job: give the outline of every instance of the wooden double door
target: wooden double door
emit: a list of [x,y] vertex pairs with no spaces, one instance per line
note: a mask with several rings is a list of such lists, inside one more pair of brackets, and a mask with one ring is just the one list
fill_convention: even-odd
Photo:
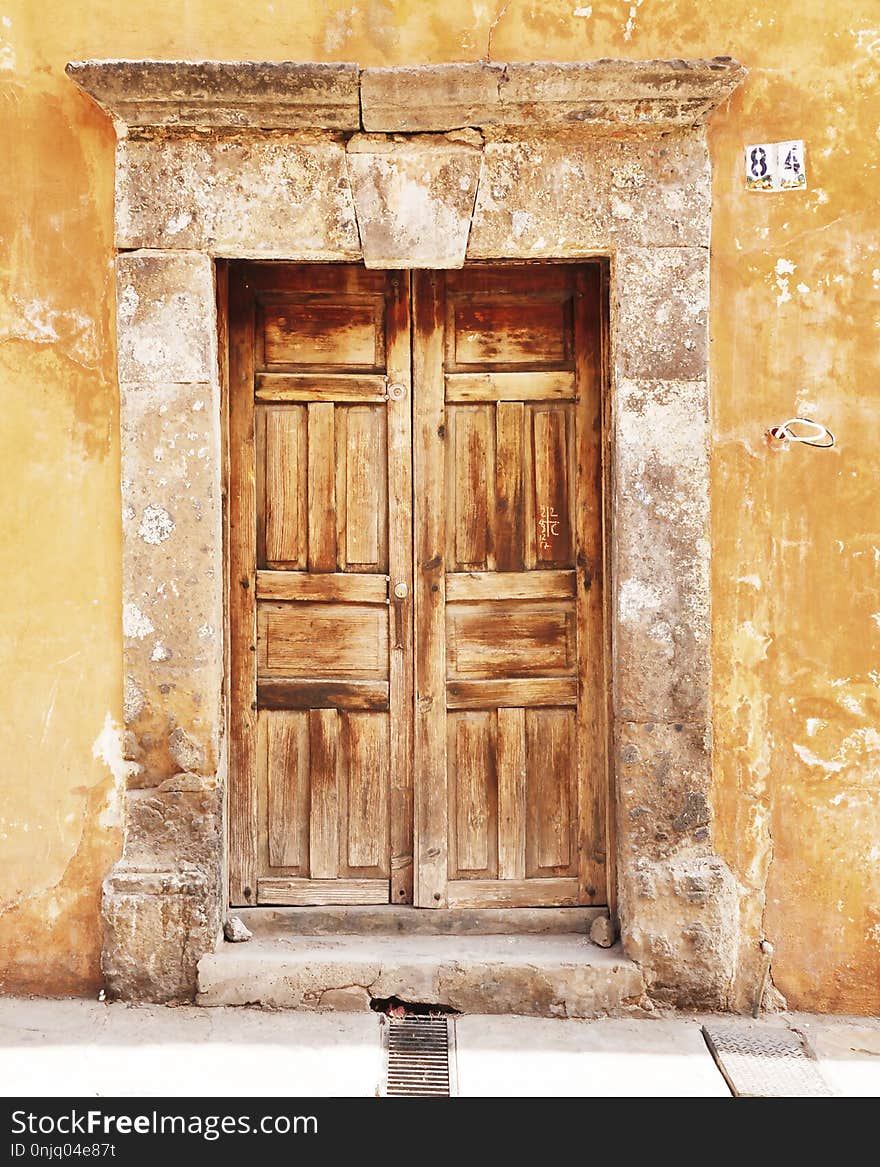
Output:
[[229,269],[229,348],[230,889],[232,904],[411,904],[427,907],[543,906],[606,903],[606,689],[603,641],[600,402],[602,275],[598,265],[470,267],[454,272],[374,272],[355,266],[257,264]]

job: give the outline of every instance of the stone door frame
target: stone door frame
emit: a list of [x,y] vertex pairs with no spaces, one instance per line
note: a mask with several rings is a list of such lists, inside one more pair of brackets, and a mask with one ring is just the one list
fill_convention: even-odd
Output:
[[607,417],[612,791],[616,802],[617,909],[624,951],[640,965],[649,992],[657,1001],[725,1008],[736,999],[741,888],[714,849],[711,810],[708,278],[711,187],[704,121],[741,81],[744,70],[726,57],[708,61],[485,64],[361,70],[354,65],[84,61],[68,66],[68,74],[113,117],[117,132],[115,220],[123,510],[125,750],[129,765],[124,853],[104,884],[104,970],[110,993],[130,999],[191,999],[198,959],[221,941],[226,879],[225,555],[223,537],[225,328],[223,311],[225,259],[355,262],[378,268],[455,268],[470,260],[565,261],[604,257],[610,269]]

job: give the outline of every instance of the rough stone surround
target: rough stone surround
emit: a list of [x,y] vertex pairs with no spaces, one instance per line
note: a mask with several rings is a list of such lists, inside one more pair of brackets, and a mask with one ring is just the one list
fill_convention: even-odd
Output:
[[115,117],[118,133],[116,196],[119,356],[123,442],[126,718],[128,756],[134,764],[124,857],[105,884],[105,970],[111,992],[131,999],[185,999],[194,992],[196,962],[220,937],[225,865],[223,830],[225,759],[221,409],[214,257],[365,263],[377,267],[454,267],[472,259],[563,260],[608,255],[611,269],[609,404],[612,667],[620,925],[625,952],[639,964],[648,992],[662,1002],[725,1008],[740,1003],[738,884],[713,849],[711,811],[708,405],[708,258],[711,186],[703,121],[744,75],[733,61],[600,62],[571,65],[470,65],[359,72],[355,66],[86,62],[67,71]]

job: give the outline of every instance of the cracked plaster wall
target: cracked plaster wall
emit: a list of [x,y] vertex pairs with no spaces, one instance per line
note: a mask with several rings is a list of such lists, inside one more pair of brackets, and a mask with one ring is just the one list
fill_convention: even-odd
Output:
[[[866,1012],[880,1008],[880,928],[877,676],[879,541],[874,498],[880,269],[875,180],[880,144],[880,39],[875,6],[772,3],[748,10],[730,0],[709,7],[685,0],[672,3],[448,2],[441,7],[395,4],[249,5],[238,20],[201,1],[188,3],[184,22],[168,0],[149,0],[124,19],[76,2],[48,19],[25,0],[0,3],[0,140],[14,194],[0,200],[0,375],[5,405],[2,545],[5,563],[2,690],[5,881],[0,926],[3,988],[76,993],[98,985],[100,882],[121,847],[117,790],[125,775],[118,728],[122,721],[119,482],[112,276],[113,130],[62,75],[65,61],[89,56],[348,59],[377,64],[481,58],[506,60],[734,55],[751,75],[709,129],[714,178],[711,328],[714,774],[707,810],[697,794],[676,811],[698,831],[707,812],[730,873],[680,872],[687,893],[739,903],[746,937],[766,934],[775,944],[774,980],[794,1006]],[[745,142],[806,138],[809,191],[759,197],[742,191],[741,149]],[[814,414],[839,434],[836,451],[770,453],[761,439],[765,427],[799,411]],[[138,520],[159,537],[165,521],[157,513]]]

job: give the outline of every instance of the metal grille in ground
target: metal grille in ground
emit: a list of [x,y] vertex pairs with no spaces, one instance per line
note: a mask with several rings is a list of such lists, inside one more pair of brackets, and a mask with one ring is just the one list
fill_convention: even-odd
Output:
[[751,1028],[710,1024],[703,1026],[703,1033],[709,1049],[734,1095],[738,1097],[802,1097],[831,1096],[832,1092],[819,1070],[813,1052],[799,1034],[783,1027]]
[[390,1097],[450,1097],[455,1091],[454,1056],[455,1045],[454,1022],[451,1018],[410,1015],[403,1018],[384,1018],[382,1029],[387,1062],[385,1094]]

